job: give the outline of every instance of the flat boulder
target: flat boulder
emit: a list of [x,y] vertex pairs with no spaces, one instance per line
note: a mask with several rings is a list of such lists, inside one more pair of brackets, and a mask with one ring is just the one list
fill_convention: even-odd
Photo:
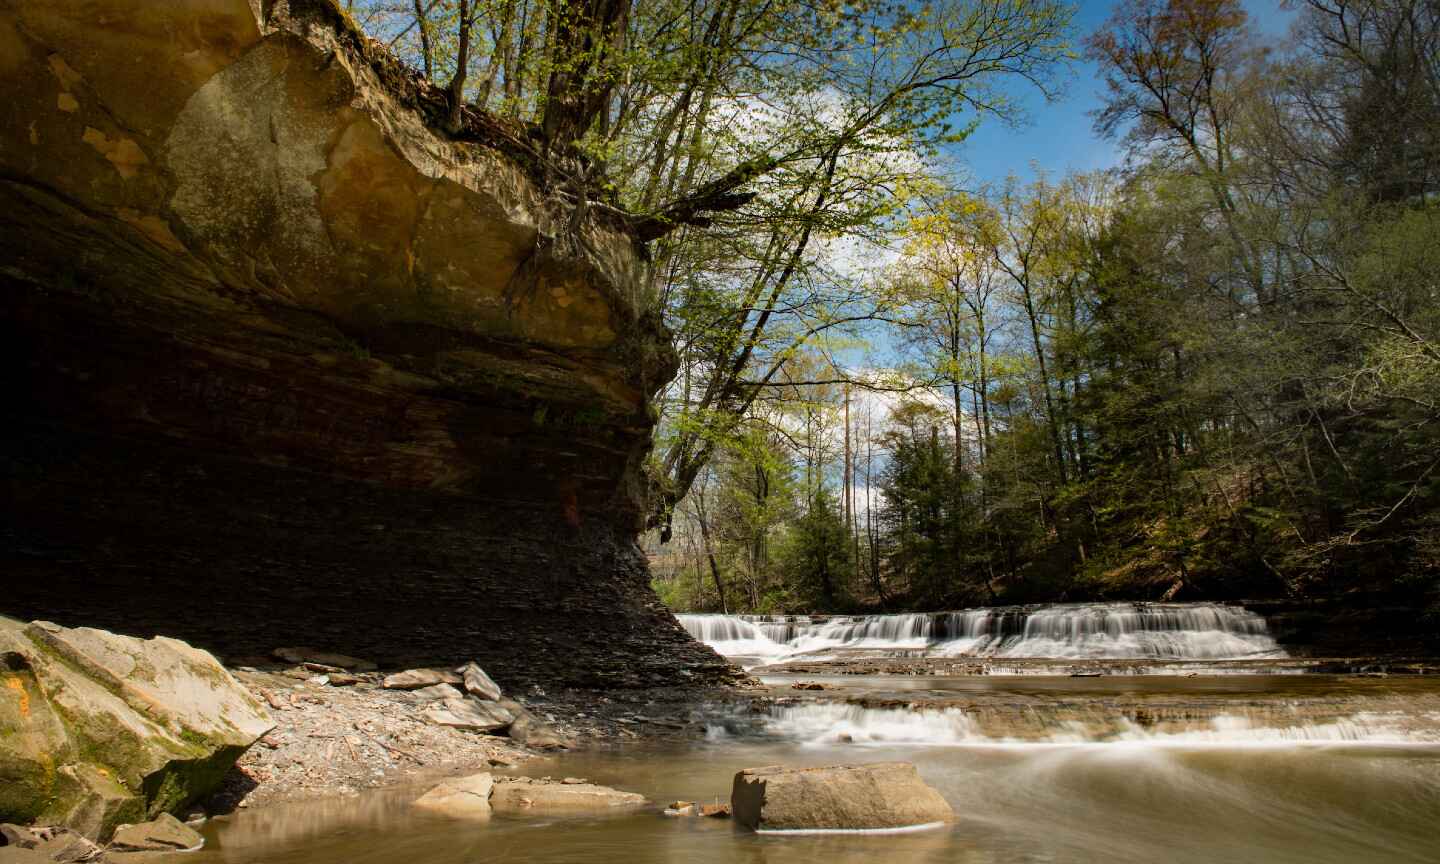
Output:
[[415,690],[440,684],[463,686],[464,682],[463,676],[456,672],[448,669],[411,669],[386,676],[381,683],[385,689]]
[[242,686],[208,653],[171,638],[139,639],[90,628],[66,628],[46,622],[24,623],[0,616],[0,734],[0,822],[66,826],[91,839],[106,840],[121,823],[139,824],[183,807],[214,790],[242,753],[275,726],[264,705]]
[[492,777],[487,771],[469,776],[447,779],[429,790],[412,804],[414,808],[453,818],[476,820],[487,820],[492,812],[489,801],[493,785]]
[[493,811],[538,814],[575,814],[613,812],[645,805],[647,801],[642,795],[588,783],[562,783],[535,781],[525,778],[514,778],[496,784],[491,794],[490,803]]
[[756,831],[816,831],[892,829],[925,826],[952,820],[953,810],[938,792],[923,782],[912,763],[892,762],[861,765],[800,768],[773,766],[741,770],[735,775],[731,798],[732,816],[742,825]]
[[514,715],[496,703],[482,701],[467,697],[441,699],[431,703],[424,711],[425,718],[433,724],[481,732],[497,732],[511,725],[515,719]]

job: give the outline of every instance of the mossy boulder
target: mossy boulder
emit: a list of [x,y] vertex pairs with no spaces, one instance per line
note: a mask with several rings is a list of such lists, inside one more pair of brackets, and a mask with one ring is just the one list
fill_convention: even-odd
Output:
[[141,822],[181,808],[214,789],[238,757],[274,725],[264,707],[209,654],[180,641],[163,637],[144,640],[89,628],[68,629],[46,622],[24,623],[0,617],[0,822],[62,824],[96,840],[107,840],[117,824]]

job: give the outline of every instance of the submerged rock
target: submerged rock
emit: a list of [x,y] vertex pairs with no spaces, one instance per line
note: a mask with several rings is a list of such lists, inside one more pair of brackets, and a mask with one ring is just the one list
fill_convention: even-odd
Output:
[[588,783],[576,784],[551,783],[531,781],[527,778],[513,778],[506,782],[496,783],[489,800],[493,810],[500,812],[545,813],[577,813],[608,812],[641,806],[648,802],[642,795]]
[[730,800],[734,819],[751,830],[774,831],[895,829],[944,822],[953,818],[953,810],[940,794],[922,781],[912,763],[893,762],[862,765],[809,768],[766,767],[741,770],[735,776]]
[[0,617],[0,731],[0,821],[65,825],[90,838],[107,839],[119,823],[139,823],[184,806],[214,789],[237,758],[274,725],[266,709],[209,654],[177,640],[160,637],[143,640],[88,628],[67,629],[44,621],[27,624]]
[[490,800],[493,784],[491,776],[487,771],[473,775],[445,780],[428,791],[412,804],[415,808],[455,818],[478,820],[488,819],[491,813]]

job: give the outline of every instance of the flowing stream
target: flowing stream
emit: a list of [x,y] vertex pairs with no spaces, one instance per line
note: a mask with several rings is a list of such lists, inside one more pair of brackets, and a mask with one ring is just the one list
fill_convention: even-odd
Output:
[[[940,829],[905,835],[760,836],[722,820],[663,817],[657,808],[600,817],[494,817],[485,824],[445,821],[408,807],[424,786],[238,813],[207,825],[208,847],[177,861],[285,864],[476,864],[497,861],[651,864],[693,862],[964,864],[1214,864],[1343,864],[1440,861],[1440,676],[1212,675],[1084,676],[761,674],[771,698],[753,708],[747,699],[696,706],[688,744],[641,744],[563,754],[517,770],[533,775],[576,776],[644,794],[653,801],[726,801],[734,772],[774,763],[798,766],[907,760],[953,805],[957,819]],[[1258,617],[1233,607],[1168,605],[1069,606],[813,621],[686,616],[686,626],[714,645],[747,650],[770,645],[769,657],[830,650],[882,652],[1061,652],[1106,664],[1142,655],[1220,663],[1233,655],[1278,652]]]

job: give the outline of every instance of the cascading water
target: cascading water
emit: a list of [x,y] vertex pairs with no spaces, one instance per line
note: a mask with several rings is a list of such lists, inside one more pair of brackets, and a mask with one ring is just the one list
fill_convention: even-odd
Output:
[[[1440,732],[1431,721],[1404,714],[1359,712],[1333,716],[1302,716],[1273,707],[1246,707],[1142,723],[1104,708],[990,712],[949,708],[875,708],[837,702],[811,702],[794,705],[776,705],[761,721],[758,735],[810,744],[962,746],[1017,745],[1143,744],[1185,746],[1278,746],[1302,744],[1440,745]],[[710,732],[711,741],[723,738],[730,732],[716,725]]]
[[1237,606],[1196,603],[1109,603],[983,608],[954,612],[824,618],[684,614],[676,616],[689,633],[726,656],[777,659],[821,652],[830,649],[925,649],[941,656],[1023,658],[1206,660],[1283,657],[1261,616]]

